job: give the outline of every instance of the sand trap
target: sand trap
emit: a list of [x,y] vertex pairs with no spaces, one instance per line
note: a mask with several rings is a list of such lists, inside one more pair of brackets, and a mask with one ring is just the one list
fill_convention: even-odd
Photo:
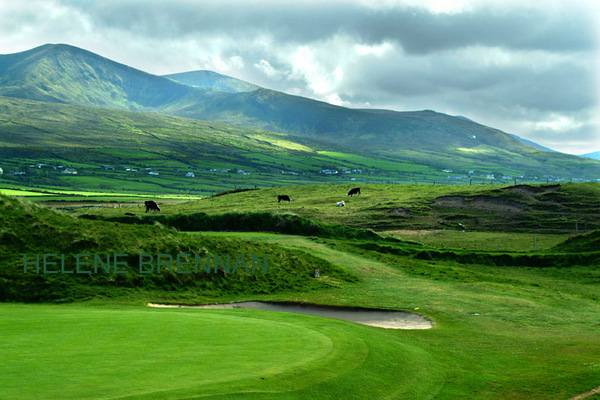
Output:
[[272,311],[287,312],[333,318],[349,321],[371,326],[392,329],[430,329],[433,327],[431,321],[420,315],[414,313],[398,311],[362,308],[349,308],[297,303],[279,303],[253,301],[233,303],[204,305],[198,306],[170,305],[150,303],[147,306],[165,308],[191,308],[214,309],[250,309]]

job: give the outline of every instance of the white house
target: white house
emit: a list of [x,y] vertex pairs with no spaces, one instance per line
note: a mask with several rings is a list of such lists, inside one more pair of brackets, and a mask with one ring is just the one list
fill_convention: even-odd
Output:
[[61,173],[65,174],[69,174],[73,175],[77,174],[77,170],[73,168],[65,168]]
[[159,174],[159,173],[154,171],[150,171],[149,174],[149,175],[158,176]]
[[185,176],[188,177],[193,177],[191,178],[195,177],[195,174],[192,172],[187,172]]

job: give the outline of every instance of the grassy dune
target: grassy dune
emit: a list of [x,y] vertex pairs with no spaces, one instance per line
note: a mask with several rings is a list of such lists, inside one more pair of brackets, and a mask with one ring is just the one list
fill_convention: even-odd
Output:
[[[3,245],[0,249],[0,301],[70,301],[98,296],[109,297],[159,292],[172,297],[222,298],[290,290],[313,290],[324,286],[340,286],[357,280],[345,269],[301,251],[284,249],[276,245],[261,245],[245,240],[224,239],[220,240],[203,236],[194,238],[158,224],[139,226],[99,221],[85,221],[22,200],[0,195],[0,239]],[[311,277],[317,265],[330,280],[316,280]],[[204,265],[196,261],[197,254],[204,263],[209,263],[210,272],[206,272]],[[260,262],[253,271],[252,263],[254,254]],[[158,255],[164,255],[162,268],[159,272]],[[81,268],[76,267],[78,254],[82,256]],[[181,263],[177,266],[177,255],[189,255],[181,258]],[[44,267],[44,253],[49,263]],[[217,254],[223,262],[215,263]],[[123,263],[117,266],[115,259]],[[96,255],[102,262],[96,262]],[[25,267],[25,254],[28,262]]]

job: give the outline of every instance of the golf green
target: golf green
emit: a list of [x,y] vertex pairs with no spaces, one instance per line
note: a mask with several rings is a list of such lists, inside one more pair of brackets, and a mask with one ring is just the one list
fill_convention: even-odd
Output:
[[369,345],[359,336],[362,329],[376,329],[317,317],[255,310],[221,310],[149,309],[142,307],[107,307],[74,305],[40,305],[2,304],[0,310],[3,316],[0,320],[0,352],[4,360],[0,366],[0,387],[5,398],[17,399],[46,398],[185,398],[199,396],[269,393],[309,390],[317,383],[329,381],[361,367],[369,354]]

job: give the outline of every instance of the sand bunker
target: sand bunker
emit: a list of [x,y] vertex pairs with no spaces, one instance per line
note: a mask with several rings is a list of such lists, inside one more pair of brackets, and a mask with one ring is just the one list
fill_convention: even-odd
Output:
[[361,308],[349,308],[297,303],[279,303],[252,301],[235,303],[204,305],[200,306],[166,305],[162,304],[148,303],[148,306],[164,308],[192,308],[215,309],[250,309],[272,311],[287,312],[311,315],[344,320],[377,327],[392,329],[429,329],[433,327],[431,321],[420,315],[408,312],[388,310]]

